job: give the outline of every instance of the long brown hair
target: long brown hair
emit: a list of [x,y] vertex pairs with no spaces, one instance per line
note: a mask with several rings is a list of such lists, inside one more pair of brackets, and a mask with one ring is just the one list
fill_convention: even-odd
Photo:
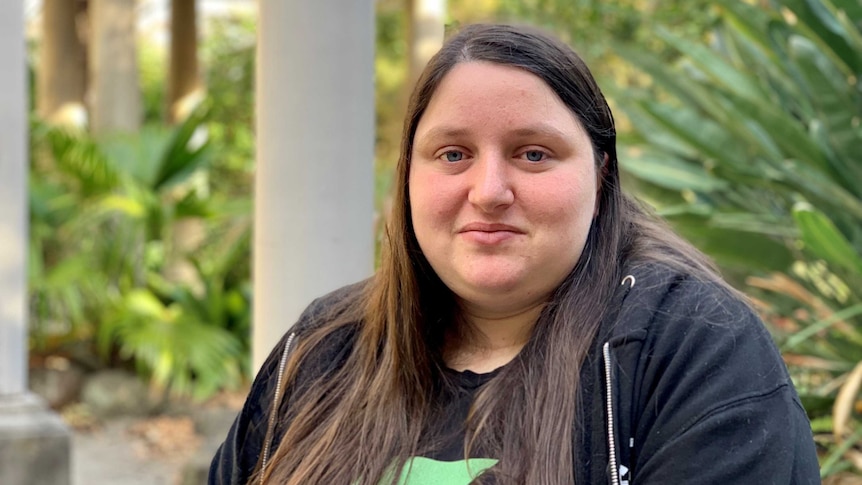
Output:
[[441,80],[457,63],[475,61],[491,62],[521,68],[541,78],[575,114],[592,141],[601,178],[598,210],[579,261],[545,306],[529,340],[512,364],[504,367],[478,394],[468,420],[467,447],[480,446],[485,453],[500,460],[476,482],[551,484],[574,484],[573,464],[580,450],[573,449],[580,371],[626,265],[658,261],[703,279],[718,279],[706,259],[620,191],[613,115],[586,65],[566,44],[530,28],[496,25],[468,25],[449,40],[426,67],[411,98],[404,127],[393,206],[384,237],[382,264],[374,277],[354,296],[319,318],[319,326],[299,337],[300,345],[293,351],[284,379],[289,384],[335,332],[348,328],[351,347],[343,362],[293,392],[289,408],[281,413],[283,436],[263,479],[266,483],[291,484],[322,483],[376,485],[385,477],[395,478],[409,456],[419,454],[421,433],[431,414],[443,374],[443,336],[458,320],[454,296],[440,281],[421,252],[413,230],[407,184],[415,129]]

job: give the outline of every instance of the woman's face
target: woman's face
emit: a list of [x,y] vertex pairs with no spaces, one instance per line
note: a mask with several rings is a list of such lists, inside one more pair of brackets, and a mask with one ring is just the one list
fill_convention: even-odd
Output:
[[469,62],[456,65],[442,80],[418,124],[414,138],[409,177],[410,212],[419,246],[436,273],[468,309],[490,316],[507,316],[545,301],[579,261],[596,208],[597,184],[595,157],[588,135],[574,115],[542,79],[519,68],[484,62]]

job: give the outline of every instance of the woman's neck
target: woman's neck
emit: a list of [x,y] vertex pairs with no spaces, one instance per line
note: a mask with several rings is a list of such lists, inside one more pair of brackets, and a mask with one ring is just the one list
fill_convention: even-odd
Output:
[[447,339],[444,357],[447,366],[458,371],[469,370],[478,373],[489,372],[508,363],[518,354],[529,339],[533,328],[545,304],[543,301],[525,308],[503,314],[495,314],[471,308],[467,305],[461,305],[461,326],[467,326],[454,333]]

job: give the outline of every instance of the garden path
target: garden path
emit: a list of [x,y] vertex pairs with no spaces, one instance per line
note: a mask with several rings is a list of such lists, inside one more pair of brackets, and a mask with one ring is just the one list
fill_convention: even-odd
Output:
[[179,405],[160,415],[145,417],[119,416],[87,422],[75,416],[73,412],[66,411],[62,414],[73,428],[72,451],[72,485],[188,485],[205,483],[207,465],[215,450],[224,438],[231,423],[241,404],[241,398],[234,396],[228,400],[196,406]]

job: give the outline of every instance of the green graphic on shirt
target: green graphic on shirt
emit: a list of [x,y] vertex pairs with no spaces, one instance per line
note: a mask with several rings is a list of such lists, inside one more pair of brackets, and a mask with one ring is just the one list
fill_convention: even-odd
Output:
[[468,467],[467,461],[461,460],[450,462],[433,460],[425,457],[414,457],[407,461],[398,482],[399,485],[467,485],[486,470],[496,464],[499,460],[488,458],[470,458]]

